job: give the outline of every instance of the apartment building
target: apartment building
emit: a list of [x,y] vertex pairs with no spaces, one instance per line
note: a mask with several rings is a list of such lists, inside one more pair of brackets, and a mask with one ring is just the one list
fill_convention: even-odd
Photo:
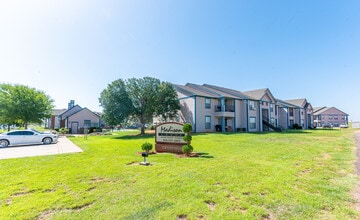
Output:
[[179,121],[184,122],[190,122],[193,126],[194,132],[212,132],[216,131],[227,132],[235,131],[258,132],[274,130],[278,130],[278,111],[275,98],[271,93],[269,89],[263,89],[244,92],[208,84],[200,85],[188,83],[185,85],[174,85],[179,97],[181,108]]
[[315,127],[322,127],[327,126],[334,127],[338,127],[341,125],[347,125],[348,123],[348,114],[342,111],[335,107],[315,107],[313,115],[314,115],[314,119],[313,123]]

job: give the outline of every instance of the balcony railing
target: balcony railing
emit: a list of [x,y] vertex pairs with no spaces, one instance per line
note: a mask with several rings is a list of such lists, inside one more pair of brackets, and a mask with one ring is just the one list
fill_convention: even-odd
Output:
[[224,105],[223,107],[226,109],[222,110],[222,106],[221,105],[215,105],[215,112],[223,112],[221,111],[228,112],[234,112],[235,108],[234,109],[234,105]]

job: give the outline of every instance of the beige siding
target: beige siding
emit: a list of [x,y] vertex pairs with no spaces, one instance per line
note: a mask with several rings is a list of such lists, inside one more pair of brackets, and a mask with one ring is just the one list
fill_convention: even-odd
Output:
[[283,108],[278,108],[278,112],[279,126],[284,129],[288,129],[288,124],[287,119],[288,121],[287,114],[287,113],[285,109]]
[[[203,97],[196,97],[196,109],[197,113],[196,118],[196,131],[199,132],[205,132],[210,130],[205,129],[205,116],[211,116],[212,124],[214,119],[213,118],[211,110],[213,110],[213,107],[209,109],[205,109],[205,98]],[[212,104],[213,106],[213,99],[212,101],[211,99]]]
[[80,111],[77,113],[73,115],[68,118],[68,122],[69,126],[74,122],[78,122],[78,126],[79,128],[83,128],[84,126],[84,120],[90,120],[91,122],[91,124],[99,123],[99,116],[96,115],[89,110],[87,109],[83,109],[85,110]]
[[246,111],[246,102],[243,100],[236,100],[235,104],[236,114],[236,126],[237,128],[241,128],[246,129],[247,124]]

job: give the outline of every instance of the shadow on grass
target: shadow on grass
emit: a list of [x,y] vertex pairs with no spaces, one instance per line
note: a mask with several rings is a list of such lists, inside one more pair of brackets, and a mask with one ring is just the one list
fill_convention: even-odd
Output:
[[148,138],[155,138],[155,135],[153,134],[147,134],[143,135],[139,134],[134,134],[136,135],[128,135],[122,136],[112,137],[112,139],[116,139],[129,140],[147,139]]
[[285,134],[311,134],[312,132],[308,130],[284,130],[280,132],[271,131],[257,132],[248,132],[238,133],[241,134],[259,135],[276,134],[280,134],[278,135]]
[[157,213],[161,210],[173,206],[173,203],[171,203],[166,201],[156,205],[150,206],[141,210],[133,212],[133,213],[128,216],[123,218],[124,219],[130,220],[131,219],[155,219]]
[[200,158],[203,158],[210,159],[215,157],[208,154],[210,153],[201,152],[196,153],[198,154]]

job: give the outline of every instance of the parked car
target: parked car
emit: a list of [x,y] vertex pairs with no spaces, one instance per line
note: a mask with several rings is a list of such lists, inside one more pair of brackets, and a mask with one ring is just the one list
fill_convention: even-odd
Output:
[[331,124],[325,124],[324,123],[323,128],[333,128],[333,125]]
[[8,132],[0,134],[0,147],[6,147],[10,145],[21,145],[40,144],[47,144],[56,143],[58,139],[58,135],[53,133],[49,133],[41,132],[31,129],[33,130],[15,130]]
[[348,124],[342,124],[341,123],[340,128],[348,128]]

